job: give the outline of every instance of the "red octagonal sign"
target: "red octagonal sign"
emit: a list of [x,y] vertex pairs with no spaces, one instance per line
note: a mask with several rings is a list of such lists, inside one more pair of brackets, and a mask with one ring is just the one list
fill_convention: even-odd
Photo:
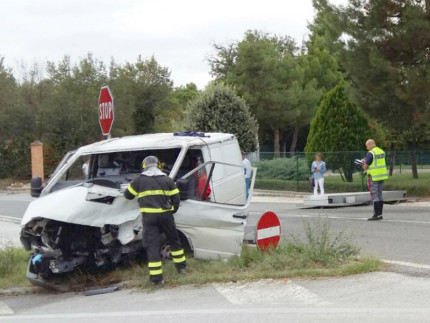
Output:
[[263,214],[259,220],[257,225],[256,238],[256,243],[258,248],[262,251],[266,251],[272,248],[276,248],[280,240],[281,231],[281,227],[280,220],[274,212],[269,211]]
[[109,135],[111,130],[114,119],[114,106],[113,97],[110,90],[108,86],[103,86],[100,91],[98,115],[99,113],[99,122],[103,135]]

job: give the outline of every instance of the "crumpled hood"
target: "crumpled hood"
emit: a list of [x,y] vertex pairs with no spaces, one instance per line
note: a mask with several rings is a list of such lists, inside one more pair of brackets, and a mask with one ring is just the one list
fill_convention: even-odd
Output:
[[[130,201],[124,198],[119,190],[94,185],[90,187],[80,186],[75,186],[51,193],[31,202],[28,207],[21,222],[21,226],[24,226],[32,220],[38,218],[43,218],[70,223],[97,227],[101,227],[107,224],[119,225],[125,222],[135,220],[140,214],[136,200]],[[103,197],[110,197],[114,198],[111,204],[96,201],[96,196]]]

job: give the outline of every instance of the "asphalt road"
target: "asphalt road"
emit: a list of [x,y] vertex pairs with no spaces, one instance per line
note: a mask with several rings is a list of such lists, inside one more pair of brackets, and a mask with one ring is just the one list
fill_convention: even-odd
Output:
[[[363,249],[361,254],[375,256],[387,260],[416,263],[417,264],[430,265],[430,206],[415,206],[411,204],[384,205],[384,221],[366,221],[372,212],[372,206],[361,206],[342,208],[320,209],[301,209],[295,201],[291,203],[285,202],[279,202],[279,199],[259,198],[259,200],[267,200],[267,202],[252,203],[248,226],[254,226],[262,214],[267,211],[273,211],[280,217],[283,237],[289,239],[293,236],[304,237],[304,222],[314,223],[323,220],[329,221],[331,229],[336,232],[342,231]],[[0,215],[21,218],[32,198],[27,194],[0,194]]]
[[[381,272],[338,278],[320,279],[265,280],[253,282],[235,282],[194,287],[167,288],[150,292],[131,290],[122,290],[114,293],[87,297],[80,293],[53,294],[48,292],[28,295],[0,297],[0,322],[101,322],[105,323],[132,322],[235,322],[355,322],[428,322],[430,315],[430,283],[429,274],[405,274],[402,270]],[[270,210],[276,212],[281,220],[283,237],[288,239],[294,236],[303,237],[303,222],[308,221],[312,224],[320,220],[327,220],[334,231],[343,231],[361,247],[364,254],[378,256],[385,259],[410,263],[415,268],[430,271],[429,243],[430,217],[429,207],[403,204],[385,206],[384,220],[379,222],[366,221],[372,210],[371,206],[366,206],[332,209],[301,209],[294,203],[279,202],[279,199],[259,198],[259,202],[253,203],[247,229],[251,229],[263,212]],[[0,195],[0,215],[21,218],[31,198],[27,195]]]
[[287,239],[292,236],[303,236],[304,230],[304,221],[313,224],[317,221],[329,221],[331,229],[336,232],[342,231],[357,245],[361,247],[363,254],[394,261],[410,262],[419,264],[430,265],[430,206],[417,206],[400,204],[384,206],[384,221],[366,221],[372,214],[373,206],[361,206],[342,208],[320,209],[300,209],[295,204],[285,203],[254,203],[252,207],[250,220],[247,225],[255,223],[263,212],[269,210],[273,211],[281,218],[282,233]]

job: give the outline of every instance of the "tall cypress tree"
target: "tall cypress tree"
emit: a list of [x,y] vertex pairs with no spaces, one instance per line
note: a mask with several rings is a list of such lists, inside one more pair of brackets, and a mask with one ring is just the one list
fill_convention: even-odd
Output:
[[370,129],[367,120],[362,111],[350,102],[346,92],[346,86],[343,80],[337,86],[326,94],[323,98],[312,121],[305,151],[309,153],[314,152],[319,152],[328,153],[325,157],[328,166],[339,171],[345,181],[352,182],[353,178],[352,176],[355,168],[353,162],[355,155],[348,152],[362,150],[366,139],[370,137]]

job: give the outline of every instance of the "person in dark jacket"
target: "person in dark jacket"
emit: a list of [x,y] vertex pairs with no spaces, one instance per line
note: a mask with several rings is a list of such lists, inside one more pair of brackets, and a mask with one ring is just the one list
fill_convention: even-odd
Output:
[[160,169],[161,167],[157,157],[149,156],[142,161],[143,172],[131,182],[124,194],[125,198],[130,199],[138,198],[139,206],[143,221],[143,245],[147,252],[150,281],[153,285],[163,285],[162,265],[160,253],[160,234],[164,232],[170,244],[172,259],[179,273],[185,273],[186,259],[176,227],[173,215],[178,210],[180,202],[179,192],[173,180],[164,174]]

